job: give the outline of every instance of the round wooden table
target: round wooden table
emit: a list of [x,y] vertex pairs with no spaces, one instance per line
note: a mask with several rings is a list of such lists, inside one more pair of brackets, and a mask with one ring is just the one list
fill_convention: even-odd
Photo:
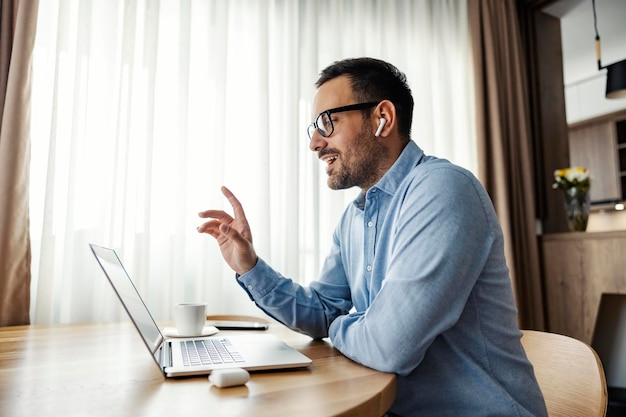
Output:
[[220,389],[209,383],[207,376],[164,379],[130,322],[105,324],[0,327],[0,415],[7,416],[163,416],[182,415],[187,412],[209,416],[338,416],[381,417],[391,405],[396,395],[396,375],[382,373],[360,365],[343,356],[327,341],[315,341],[308,337],[291,331],[281,325],[272,323],[268,330],[312,359],[312,365],[306,369],[254,372],[246,386]]

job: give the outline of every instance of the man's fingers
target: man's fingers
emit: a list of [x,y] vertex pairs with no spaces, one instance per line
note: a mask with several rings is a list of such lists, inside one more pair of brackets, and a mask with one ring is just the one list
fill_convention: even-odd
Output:
[[219,233],[219,229],[221,222],[217,220],[213,220],[206,222],[196,228],[199,233],[207,233],[213,235],[215,238]]
[[242,206],[240,202],[232,192],[226,187],[222,185],[221,190],[223,194],[228,200],[233,209],[235,217],[244,220],[246,219],[245,213]]
[[232,192],[226,187],[222,185],[221,190],[223,194],[227,199],[232,207],[234,212],[234,218],[223,210],[209,210],[203,211],[198,213],[199,217],[204,218],[212,218],[217,219],[225,223],[231,223],[235,217],[245,221],[246,217],[242,206],[240,202]]
[[[201,233],[207,233],[218,239],[221,234],[231,237],[236,242],[242,241],[248,238],[247,243],[251,243],[251,238],[247,221],[244,211],[240,202],[235,196],[227,187],[223,186],[221,189],[223,194],[228,200],[234,211],[234,217],[222,210],[207,210],[198,213],[199,218],[212,219],[197,227],[197,231]],[[226,227],[226,230],[220,230],[221,227]]]
[[227,213],[221,210],[207,210],[205,211],[199,212],[198,215],[201,218],[211,218],[216,219],[222,222],[229,223],[233,221],[233,217],[231,216]]

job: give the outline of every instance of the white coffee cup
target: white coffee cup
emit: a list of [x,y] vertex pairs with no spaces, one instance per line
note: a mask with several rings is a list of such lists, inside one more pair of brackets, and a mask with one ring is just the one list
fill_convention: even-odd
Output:
[[174,318],[177,331],[180,336],[197,336],[202,334],[202,331],[205,325],[206,317],[206,303],[200,303],[186,302],[184,303],[179,303],[174,305]]

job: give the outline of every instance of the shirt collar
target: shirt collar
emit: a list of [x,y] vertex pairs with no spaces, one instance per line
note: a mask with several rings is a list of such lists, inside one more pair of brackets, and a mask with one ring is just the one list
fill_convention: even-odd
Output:
[[[405,147],[398,158],[391,167],[375,185],[368,190],[368,192],[376,192],[379,190],[393,196],[401,183],[415,166],[422,162],[424,155],[423,151],[414,141],[410,140]],[[364,207],[367,196],[362,190],[353,202],[361,211]]]

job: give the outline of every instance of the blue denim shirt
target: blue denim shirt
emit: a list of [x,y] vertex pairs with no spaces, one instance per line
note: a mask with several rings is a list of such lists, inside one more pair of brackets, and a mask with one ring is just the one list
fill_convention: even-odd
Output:
[[502,233],[490,198],[478,180],[468,171],[445,160],[425,155],[412,140],[391,168],[378,183],[347,207],[334,233],[330,252],[323,265],[319,279],[305,288],[282,276],[261,259],[252,270],[237,278],[240,284],[261,309],[288,326],[317,338],[328,336],[336,348],[348,357],[368,367],[398,375],[397,396],[390,412],[403,416],[547,416],[544,401],[521,344],[512,289],[504,254]]

